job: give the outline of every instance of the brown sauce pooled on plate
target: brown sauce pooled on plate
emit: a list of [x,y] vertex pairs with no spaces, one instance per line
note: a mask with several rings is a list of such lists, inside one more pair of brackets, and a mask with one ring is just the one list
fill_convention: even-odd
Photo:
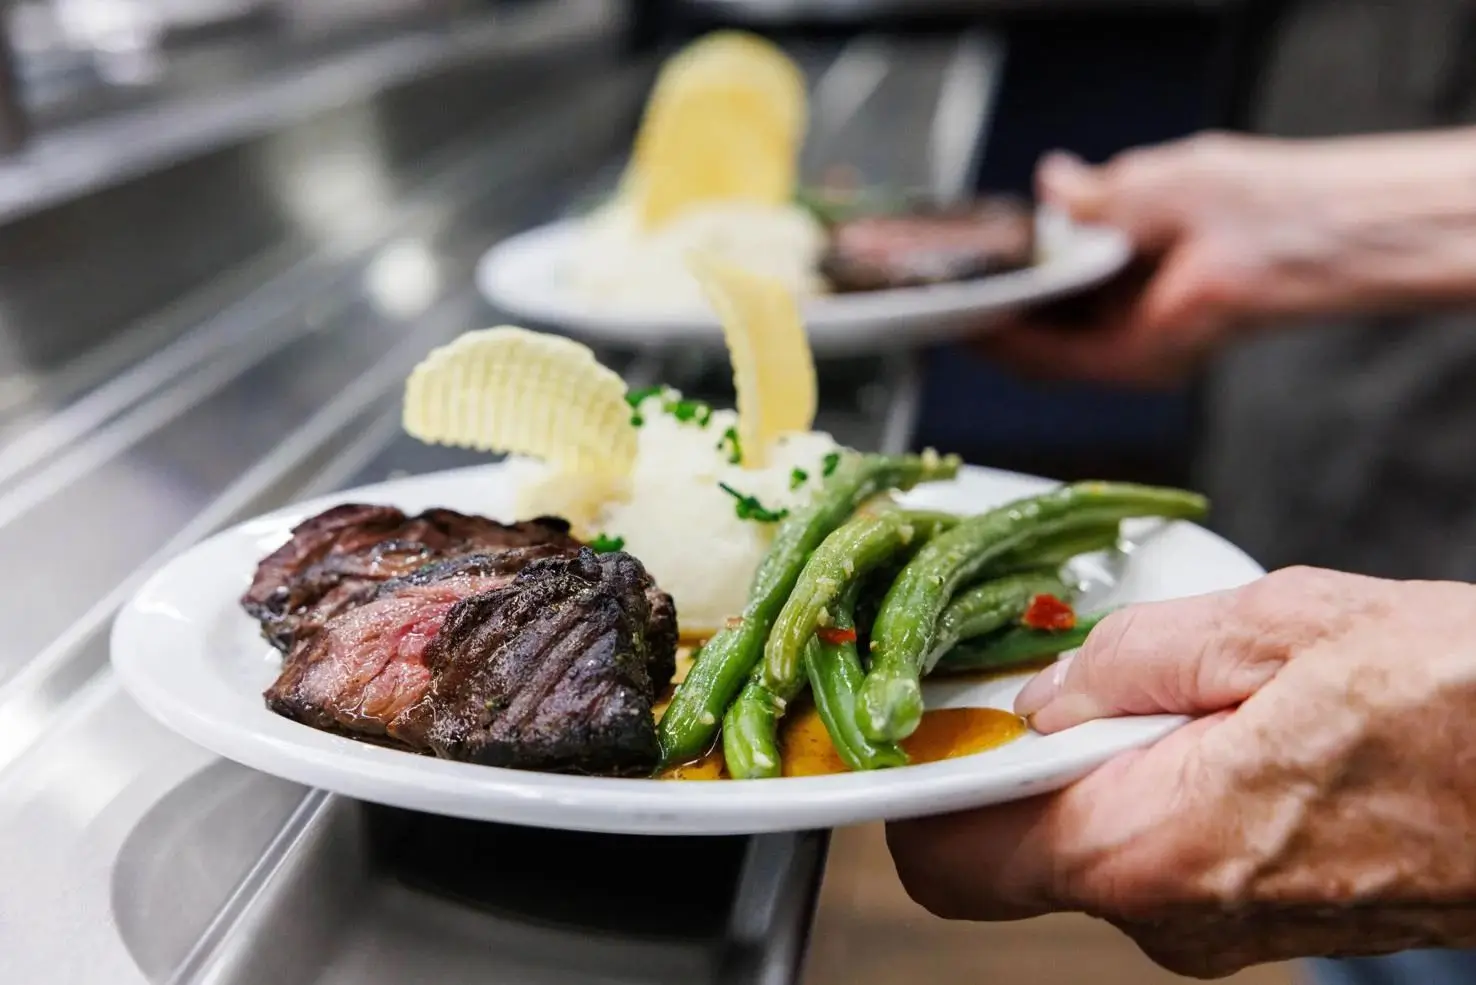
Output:
[[[1026,730],[1024,721],[1014,714],[996,709],[968,707],[926,711],[917,730],[901,743],[913,765],[963,757],[1001,746],[1023,735]],[[816,709],[806,708],[784,724],[781,741],[785,776],[815,776],[849,772],[835,749]]]
[[[918,730],[902,743],[913,765],[963,757],[1001,746],[1022,736],[1026,731],[1025,721],[1012,713],[990,708],[951,708],[926,711]],[[810,705],[785,718],[780,740],[785,776],[798,777],[847,773],[848,768],[835,750],[818,712]],[[660,778],[671,780],[706,781],[728,779],[720,743],[700,760],[665,771]]]

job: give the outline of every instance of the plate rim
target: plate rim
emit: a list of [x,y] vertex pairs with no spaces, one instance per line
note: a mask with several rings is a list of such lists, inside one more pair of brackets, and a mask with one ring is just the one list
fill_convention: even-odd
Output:
[[[1038,741],[1047,742],[1066,736],[1086,742],[1076,752],[1056,750],[1050,777],[1042,779],[1038,763],[996,763],[983,784],[969,758],[912,766],[903,771],[723,783],[658,783],[651,780],[561,776],[438,760],[322,732],[274,715],[262,705],[254,727],[227,718],[212,720],[216,703],[194,704],[181,693],[161,685],[151,667],[147,634],[162,614],[147,611],[162,587],[190,565],[229,548],[237,538],[262,536],[338,502],[392,500],[417,486],[485,480],[506,466],[492,463],[390,480],[302,501],[238,523],[183,551],[153,573],[120,610],[110,633],[110,661],[125,690],[158,722],[217,755],[276,776],[369,801],[452,816],[570,830],[631,834],[735,835],[829,827],[978,807],[1060,788],[1121,752],[1153,743],[1189,720],[1179,715],[1098,721]],[[966,465],[965,474],[1047,488],[1057,483],[1017,473]],[[1198,527],[1220,547],[1237,555],[1251,577],[1262,569],[1234,545]],[[198,671],[229,692],[226,710],[240,709],[240,694],[208,674],[210,661],[199,658]],[[192,620],[202,649],[217,614]],[[803,802],[775,810],[771,794]],[[911,777],[897,783],[881,776]],[[899,788],[906,804],[895,802]]]
[[[993,316],[1084,291],[1109,279],[1128,265],[1134,252],[1127,234],[1106,225],[1077,223],[1042,208],[1037,219],[1046,238],[1074,238],[1085,244],[1074,264],[1047,258],[1028,268],[968,281],[812,298],[801,303],[813,348],[818,352],[841,351],[853,353],[921,348],[978,333]],[[477,261],[473,278],[484,301],[511,316],[594,340],[639,345],[694,343],[722,346],[722,334],[715,316],[703,313],[606,309],[580,302],[567,294],[534,297],[520,288],[527,257],[554,256],[578,233],[582,218],[563,218],[514,233],[489,247]],[[552,276],[546,259],[538,268],[542,276]]]

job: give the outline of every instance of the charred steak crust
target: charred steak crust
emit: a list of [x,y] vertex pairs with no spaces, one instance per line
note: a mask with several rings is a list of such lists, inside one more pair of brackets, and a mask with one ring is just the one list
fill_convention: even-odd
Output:
[[395,595],[407,587],[423,586],[464,576],[480,578],[503,578],[509,584],[518,573],[535,561],[550,557],[574,556],[579,551],[578,547],[555,544],[539,544],[493,553],[479,553],[462,555],[430,563],[407,574],[376,585],[369,598],[374,599]]
[[252,585],[239,601],[252,617],[260,618],[272,609],[276,598],[288,583],[325,557],[341,543],[341,550],[348,551],[381,543],[406,520],[405,514],[395,508],[357,504],[343,504],[305,520],[294,527],[289,541],[259,562]]
[[[376,586],[371,598],[379,598],[395,594],[406,586],[425,585],[465,575],[481,577],[505,577],[508,581],[535,562],[548,558],[574,557],[582,549],[549,544],[514,549],[496,554],[467,555],[429,564],[407,575]],[[644,632],[648,662],[647,671],[658,690],[664,688],[675,674],[676,654],[679,642],[679,629],[674,599],[659,588],[642,566],[640,570],[648,608]],[[631,561],[635,558],[620,554]]]
[[832,230],[830,246],[821,263],[821,273],[838,292],[879,290],[963,281],[1024,268],[1034,264],[1036,248],[1035,220],[1032,209],[1023,201],[1003,196],[984,199],[962,208],[917,211],[909,214],[868,216],[838,223]]
[[466,554],[545,546],[573,552],[580,545],[570,536],[567,520],[546,517],[511,525],[443,509],[431,509],[413,518],[392,507],[348,504],[326,511],[295,526],[289,541],[259,564],[252,585],[240,601],[244,609],[261,623],[263,636],[282,652],[289,653],[298,639],[318,631],[329,619],[371,598],[379,584],[410,573],[440,559]]
[[426,565],[405,576],[359,588],[338,611],[326,614],[321,632],[302,633],[285,658],[277,680],[265,695],[269,707],[278,713],[321,729],[382,737],[389,718],[377,702],[382,698],[400,709],[418,699],[420,691],[404,699],[384,695],[385,689],[398,693],[415,684],[428,685],[430,676],[421,672],[424,651],[453,605],[465,597],[505,586],[529,563],[543,557],[574,554],[576,549],[546,543],[492,554],[466,555]]
[[442,757],[517,768],[610,775],[640,775],[654,770],[657,760],[653,703],[674,674],[677,631],[674,605],[634,557],[539,545],[492,554],[469,555],[437,562],[372,587],[371,595],[327,620],[320,631],[298,640],[264,699],[272,711],[313,727]]
[[658,684],[651,680],[647,633],[651,618],[650,578],[637,560],[621,553],[598,555],[586,548],[574,557],[533,561],[508,587],[466,599],[454,606],[425,657],[433,682],[421,701],[389,726],[390,734],[414,747],[428,748],[445,758],[513,768],[605,775],[643,775],[652,772],[660,761],[653,707]]

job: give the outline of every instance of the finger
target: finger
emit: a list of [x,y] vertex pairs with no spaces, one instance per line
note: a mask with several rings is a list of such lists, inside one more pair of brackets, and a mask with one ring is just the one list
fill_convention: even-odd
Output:
[[1073,154],[1058,151],[1045,155],[1038,166],[1036,176],[1037,197],[1079,222],[1088,223],[1104,221],[1109,203],[1111,189],[1101,169],[1093,168]]
[[1004,364],[1023,376],[1044,379],[1077,379],[1136,386],[1178,383],[1193,364],[1201,347],[1181,344],[1161,329],[1142,321],[1144,299],[1159,279],[1159,261],[1145,256],[1112,280],[1091,291],[1043,306],[1003,323],[995,323],[989,332],[976,338],[974,348],[985,357]]
[[1101,718],[1162,713],[1198,715],[1237,706],[1272,678],[1288,658],[1288,648],[1261,644],[1260,627],[1232,617],[1240,589],[1185,599],[1134,606],[1113,614],[1096,627],[1079,653],[1037,675],[1018,695],[1015,707],[1039,731],[1050,734]]
[[1079,222],[1109,224],[1126,233],[1139,250],[1163,249],[1179,235],[1183,206],[1175,156],[1151,150],[1127,152],[1101,167],[1091,167],[1075,156],[1059,152],[1045,156],[1037,169],[1037,197]]
[[1103,365],[1105,355],[1109,360],[1123,349],[1118,337],[1133,328],[1126,318],[1138,304],[1142,291],[1154,275],[1151,264],[1137,265],[1089,292],[1045,304],[993,326],[991,331],[977,338],[976,348],[984,355],[1004,363],[1026,375],[1048,378],[1098,378],[1101,373],[1119,375],[1115,367]]
[[1165,258],[1155,278],[1141,294],[1130,317],[1146,333],[1170,340],[1186,354],[1199,355],[1227,327],[1259,307],[1270,309],[1275,300],[1267,291],[1263,280],[1258,293],[1249,288],[1257,279],[1238,275],[1234,260],[1186,244]]
[[959,814],[889,824],[888,841],[900,879],[913,899],[936,915],[949,919],[1000,921],[1025,919],[1051,912],[1137,910],[1175,897],[1180,891],[1164,882],[1187,870],[1175,853],[1202,842],[1197,832],[1185,838],[1145,837],[1185,818],[1185,804],[1193,799],[1195,750],[1206,732],[1222,724],[1223,716],[1197,721],[1148,749],[1122,755],[1060,793]]

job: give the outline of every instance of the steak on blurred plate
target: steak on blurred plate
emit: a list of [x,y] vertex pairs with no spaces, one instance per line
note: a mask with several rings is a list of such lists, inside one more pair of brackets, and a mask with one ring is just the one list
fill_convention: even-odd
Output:
[[869,215],[839,222],[832,228],[829,248],[821,263],[821,272],[838,292],[870,291],[963,281],[1029,267],[1035,262],[1036,236],[1034,212],[1026,203],[1007,197],[994,197],[958,208],[925,210],[898,214]]

